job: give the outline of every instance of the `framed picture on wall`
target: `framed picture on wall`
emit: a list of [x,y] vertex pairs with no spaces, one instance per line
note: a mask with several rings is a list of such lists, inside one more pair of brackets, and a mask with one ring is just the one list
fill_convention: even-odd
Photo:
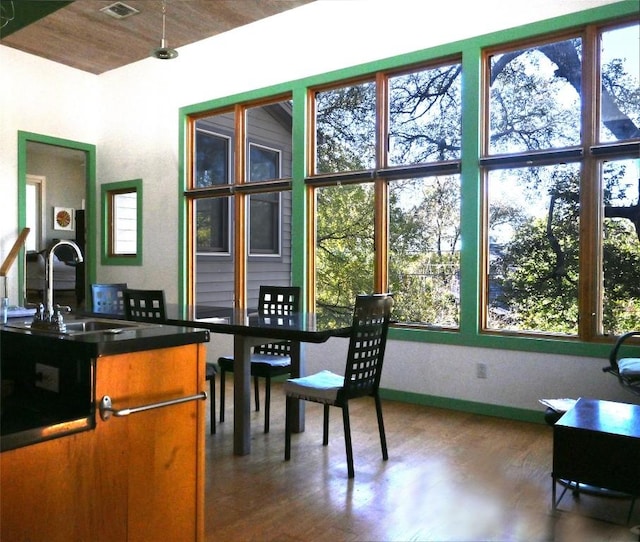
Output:
[[65,207],[53,207],[53,228],[56,230],[60,230],[73,231],[75,227],[74,220],[74,209]]

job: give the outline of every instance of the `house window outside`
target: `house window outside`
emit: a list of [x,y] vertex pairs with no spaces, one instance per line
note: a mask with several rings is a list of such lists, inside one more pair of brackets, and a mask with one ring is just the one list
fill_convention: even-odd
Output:
[[202,129],[197,129],[195,141],[195,187],[200,188],[208,187],[218,185],[224,185],[230,183],[230,138],[224,136],[206,131]]
[[[280,251],[280,194],[276,192],[268,192],[266,193],[254,194],[249,196],[249,255],[278,255]],[[281,155],[280,151],[250,143],[249,162],[249,181],[254,182],[280,178],[280,165]]]
[[209,198],[199,199],[195,201],[196,232],[196,248],[198,253],[221,254],[227,255],[230,251],[229,212],[230,203],[229,198],[223,197],[217,198]]
[[[640,239],[635,223],[639,220],[637,147],[640,94],[638,90],[638,66],[623,60],[634,37],[638,39],[638,24],[563,39],[542,41],[526,47],[491,51],[487,53],[488,73],[485,83],[487,101],[484,164],[486,204],[486,255],[483,324],[485,330],[590,337],[636,329],[640,324],[640,265]],[[584,73],[600,73],[600,84],[591,89],[583,83]],[[592,115],[595,103],[601,104],[599,115]],[[598,50],[599,54],[585,55],[584,50]],[[601,59],[597,66],[589,65],[590,59]]]

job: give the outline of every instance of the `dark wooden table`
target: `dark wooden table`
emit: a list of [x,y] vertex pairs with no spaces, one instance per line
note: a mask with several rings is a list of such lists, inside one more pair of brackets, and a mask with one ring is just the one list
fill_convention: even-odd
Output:
[[[189,306],[167,305],[167,323],[205,328],[214,333],[232,334],[234,338],[234,454],[239,455],[250,454],[250,414],[251,410],[250,369],[251,348],[256,345],[281,340],[292,340],[292,376],[296,377],[305,375],[303,349],[301,343],[322,343],[335,336],[345,337],[349,335],[351,327],[351,319],[338,318],[334,315],[317,313],[300,313],[284,316],[261,316],[254,310],[201,306]],[[304,404],[298,404],[293,430],[299,432],[304,431]]]
[[565,413],[554,425],[552,489],[553,509],[555,510],[566,491],[566,487],[556,501],[556,486],[559,480],[567,480],[576,484],[583,483],[628,494],[632,499],[629,518],[636,498],[640,494],[640,406],[630,404],[580,398],[574,407]]

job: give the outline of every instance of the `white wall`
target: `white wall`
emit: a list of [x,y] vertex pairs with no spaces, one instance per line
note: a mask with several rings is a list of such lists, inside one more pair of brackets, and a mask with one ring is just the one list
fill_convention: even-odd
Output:
[[[420,0],[322,0],[180,49],[178,58],[169,62],[149,58],[96,77],[0,46],[3,85],[0,85],[0,185],[3,191],[0,200],[0,258],[4,258],[17,234],[16,222],[17,129],[97,144],[97,183],[143,178],[144,263],[142,267],[98,267],[98,281],[126,281],[133,287],[165,288],[169,302],[177,300],[178,143],[179,139],[178,108],[319,73],[326,72],[556,16],[608,4],[614,0],[487,0],[483,2]],[[614,379],[599,372],[605,360],[403,342],[393,342],[389,347],[383,385],[393,389],[536,410],[538,397],[592,396],[630,401],[629,395],[619,391]],[[322,346],[308,346],[310,370],[330,360],[340,366],[345,355],[345,341],[335,339]],[[214,337],[210,357],[230,351],[230,340]],[[487,363],[489,379],[480,380],[475,377],[475,363]],[[10,278],[12,298],[17,291],[15,272]]]
[[[96,143],[100,129],[97,113],[100,96],[100,79],[93,75],[29,55],[4,46],[0,46],[0,253],[0,262],[4,261],[18,235],[17,216],[18,130],[89,143]],[[18,299],[18,287],[17,264],[13,265],[8,274],[9,298],[12,303]]]

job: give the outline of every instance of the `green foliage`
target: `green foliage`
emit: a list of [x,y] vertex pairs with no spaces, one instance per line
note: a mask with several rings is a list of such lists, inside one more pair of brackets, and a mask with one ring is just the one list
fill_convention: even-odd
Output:
[[373,191],[371,185],[355,185],[353,186],[325,188],[317,190],[317,243],[316,266],[318,287],[316,303],[319,308],[341,312],[351,312],[356,294],[373,292],[373,231]]

